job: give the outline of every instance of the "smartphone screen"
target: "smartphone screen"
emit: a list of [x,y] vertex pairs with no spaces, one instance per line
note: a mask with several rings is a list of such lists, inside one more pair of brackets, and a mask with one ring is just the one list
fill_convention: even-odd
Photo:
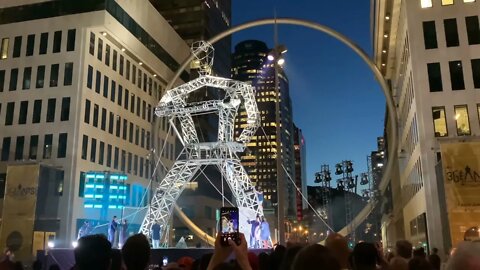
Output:
[[221,241],[222,245],[228,246],[228,239],[232,239],[235,243],[239,244],[239,212],[238,208],[234,207],[222,207],[220,210],[220,221],[219,223],[221,235]]

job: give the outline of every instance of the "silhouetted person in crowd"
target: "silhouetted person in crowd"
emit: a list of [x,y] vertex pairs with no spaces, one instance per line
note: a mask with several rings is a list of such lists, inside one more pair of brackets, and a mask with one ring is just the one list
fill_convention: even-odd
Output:
[[258,255],[259,262],[259,270],[269,270],[270,255],[264,252],[263,252]]
[[1,262],[0,263],[0,269],[3,270],[3,269],[8,270],[14,269],[15,265],[13,261],[13,252],[8,248],[7,247],[4,251],[4,255]]
[[337,233],[331,233],[327,238],[325,242],[325,246],[329,249],[340,264],[341,268],[346,270],[349,266],[349,259],[351,251],[349,250],[347,239],[341,235]]
[[39,260],[35,260],[32,265],[32,270],[42,270],[42,262]]
[[362,242],[357,244],[354,248],[350,258],[351,269],[356,270],[375,270],[377,265],[378,257],[378,251],[373,243]]
[[24,270],[23,264],[19,261],[18,261],[14,263],[14,270]]
[[411,259],[408,263],[408,270],[431,270],[433,269],[431,265],[426,259],[421,257],[422,256],[415,256],[415,257]]
[[446,270],[475,270],[480,269],[480,242],[461,242],[457,247],[452,253],[447,265]]
[[424,248],[423,247],[419,247],[421,248],[414,249],[413,253],[413,257],[418,257],[426,259],[426,253]]
[[390,260],[390,269],[393,270],[407,270],[408,268],[408,263],[412,256],[412,244],[409,242],[405,240],[400,240],[396,242],[396,252],[395,257]]
[[339,270],[343,269],[338,262],[332,252],[327,248],[318,244],[314,244],[309,246],[302,248],[298,253],[294,260],[291,270]]
[[272,253],[271,253],[269,262],[270,266],[269,270],[278,270],[280,267],[287,250],[285,246],[279,245],[277,245]]
[[431,253],[428,257],[428,260],[432,266],[434,270],[440,270],[441,266],[441,259],[439,255],[438,254],[438,250],[437,248],[433,248],[432,251],[432,255]]
[[287,249],[284,257],[283,258],[281,265],[279,269],[280,270],[290,270],[294,260],[299,251],[302,249],[302,246],[298,245],[294,246],[292,246]]
[[49,270],[61,270],[59,266],[60,265],[55,264],[51,264],[53,265],[50,265]]
[[79,239],[78,244],[74,251],[75,258],[76,264],[76,270],[109,270],[111,263],[111,243],[102,235],[89,235]]
[[142,234],[137,234],[128,238],[126,242],[122,248],[123,259],[127,270],[144,270],[148,265],[150,257],[150,245],[146,237]]
[[122,268],[123,261],[121,251],[117,249],[113,249],[112,252],[112,256],[111,269],[109,270],[121,270]]

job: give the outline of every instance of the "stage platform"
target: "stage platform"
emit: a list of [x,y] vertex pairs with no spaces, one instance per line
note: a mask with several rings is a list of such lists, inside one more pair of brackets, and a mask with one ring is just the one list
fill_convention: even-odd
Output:
[[[172,248],[164,248],[162,249],[152,249],[151,254],[150,263],[152,267],[158,266],[162,264],[163,257],[167,257],[170,262],[176,261],[180,258],[184,256],[188,256],[193,258],[198,259],[205,254],[212,253],[214,252],[213,248],[188,248],[184,249]],[[37,254],[37,258],[43,261],[44,269],[48,269],[50,265],[55,264],[59,265],[61,270],[70,270],[74,265],[75,261],[74,256],[73,249],[53,249],[48,251],[46,255],[43,251],[42,251]],[[263,252],[270,252],[272,249],[252,249],[250,250],[258,255]]]

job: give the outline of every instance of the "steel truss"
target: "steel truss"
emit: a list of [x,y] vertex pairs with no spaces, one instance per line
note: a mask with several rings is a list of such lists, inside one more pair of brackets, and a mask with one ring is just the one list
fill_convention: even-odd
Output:
[[[263,215],[263,211],[259,204],[257,194],[236,153],[243,151],[260,124],[259,113],[252,86],[246,83],[218,77],[210,76],[208,72],[208,67],[204,67],[198,78],[170,90],[163,96],[155,110],[157,117],[170,117],[170,123],[174,123],[174,119],[179,119],[181,130],[181,139],[184,144],[184,149],[179,157],[155,191],[146,215],[140,228],[140,232],[146,235],[150,234],[151,227],[157,220],[162,226],[163,242],[167,242],[166,235],[166,229],[169,223],[175,203],[185,188],[202,166],[215,165],[225,178],[228,185],[235,196],[237,207],[242,207],[254,210],[256,214]],[[200,142],[191,116],[217,112],[219,116],[218,142]],[[204,87],[212,87],[226,91],[223,100],[213,100],[191,103],[187,103],[187,98],[189,94]],[[246,112],[247,122],[236,142],[234,139],[234,121],[242,101]],[[204,52],[211,54],[210,44],[202,44],[195,49],[203,51],[194,51],[194,55],[200,55]]]

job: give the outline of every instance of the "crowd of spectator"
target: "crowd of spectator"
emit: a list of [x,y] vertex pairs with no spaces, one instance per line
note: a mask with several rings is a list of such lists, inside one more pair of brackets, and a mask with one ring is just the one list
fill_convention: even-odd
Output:
[[[441,259],[437,249],[433,248],[431,254],[427,254],[424,248],[413,249],[411,242],[403,240],[396,243],[394,252],[384,252],[380,244],[363,242],[359,243],[351,250],[346,239],[338,234],[331,234],[326,240],[324,245],[316,244],[304,245],[290,244],[286,246],[278,245],[267,252],[255,253],[248,250],[244,235],[240,234],[240,245],[229,239],[229,246],[220,245],[220,236],[217,236],[213,253],[204,255],[200,258],[182,257],[177,261],[161,265],[151,264],[150,256],[151,248],[148,239],[142,234],[136,234],[127,239],[121,250],[113,249],[110,242],[102,235],[90,235],[80,238],[74,251],[75,263],[71,270],[216,270],[341,270],[345,269],[360,270],[374,270],[378,269],[407,270],[480,270],[480,242],[464,242],[458,245],[445,260]],[[11,252],[7,251],[4,258],[0,263],[0,270],[19,270],[24,269],[22,265],[13,261]],[[31,267],[35,270],[43,269],[38,261]],[[61,269],[56,265],[50,265],[49,270]]]

